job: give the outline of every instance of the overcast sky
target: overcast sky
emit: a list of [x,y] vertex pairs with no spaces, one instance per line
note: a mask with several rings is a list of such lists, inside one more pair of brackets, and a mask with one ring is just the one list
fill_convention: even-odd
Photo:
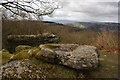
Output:
[[57,10],[53,13],[53,17],[49,17],[45,16],[44,19],[45,20],[49,21],[64,20],[82,21],[85,22],[118,22],[118,1],[120,0],[65,0],[63,1],[62,2],[62,8]]

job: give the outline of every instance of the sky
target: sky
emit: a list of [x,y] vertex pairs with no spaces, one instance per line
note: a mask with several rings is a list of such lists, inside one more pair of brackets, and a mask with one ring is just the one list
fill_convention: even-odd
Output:
[[[63,6],[59,9],[55,10],[53,14],[52,13],[52,17],[46,16],[45,16],[42,18],[46,21],[53,21],[68,20],[72,21],[87,22],[118,22],[118,4],[119,0],[61,0],[61,6]],[[0,0],[0,2],[4,1],[6,0]],[[56,1],[58,0],[54,0]]]
[[47,21],[52,21],[67,20],[73,21],[88,22],[118,22],[118,4],[119,0],[64,0],[60,3],[62,4],[62,8],[56,10],[52,15],[52,17],[44,16],[44,20]]

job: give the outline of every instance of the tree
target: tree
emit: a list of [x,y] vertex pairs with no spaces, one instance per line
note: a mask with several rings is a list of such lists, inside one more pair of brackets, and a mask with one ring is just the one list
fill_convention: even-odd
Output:
[[56,9],[60,8],[60,1],[56,0],[57,1],[53,0],[3,0],[5,1],[0,1],[0,6],[1,4],[4,9],[3,14],[3,18],[5,19],[9,17],[9,18],[18,19],[22,19],[20,18],[25,19],[25,18],[28,19],[35,19],[39,20],[37,19],[41,20],[42,18],[42,16],[49,15],[51,15]]

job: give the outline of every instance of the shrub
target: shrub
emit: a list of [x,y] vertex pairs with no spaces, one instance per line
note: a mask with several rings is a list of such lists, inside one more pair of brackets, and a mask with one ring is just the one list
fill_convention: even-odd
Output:
[[118,33],[114,31],[101,30],[98,34],[96,40],[95,44],[98,48],[108,51],[114,51],[118,50]]

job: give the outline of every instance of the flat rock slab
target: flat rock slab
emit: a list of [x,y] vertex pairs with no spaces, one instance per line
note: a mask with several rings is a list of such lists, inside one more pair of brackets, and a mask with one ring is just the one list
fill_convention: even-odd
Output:
[[39,46],[41,44],[56,43],[58,43],[60,40],[59,36],[56,35],[52,33],[41,33],[43,34],[31,35],[11,35],[7,36],[7,44],[5,45],[7,50],[11,51],[9,52],[14,52],[15,47],[17,47],[19,45],[24,45],[35,46]]
[[47,44],[43,45],[40,45],[41,52],[41,56],[40,58],[46,61],[54,63],[60,64],[71,67],[77,69],[93,69],[98,67],[99,57],[97,50],[97,48],[93,46],[84,45],[72,44]]

